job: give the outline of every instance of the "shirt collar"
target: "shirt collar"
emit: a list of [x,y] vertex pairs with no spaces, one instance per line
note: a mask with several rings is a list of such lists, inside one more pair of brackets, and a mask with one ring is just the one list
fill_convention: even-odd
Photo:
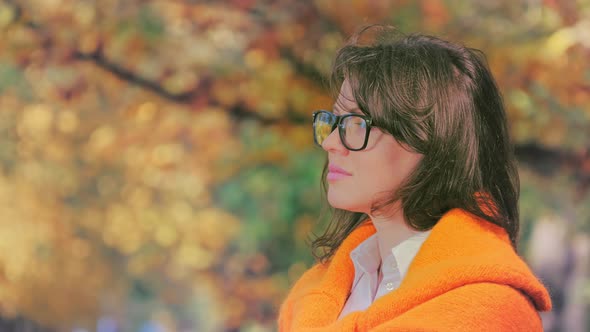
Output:
[[365,273],[372,273],[376,271],[379,267],[381,263],[381,259],[379,251],[378,242],[376,234],[373,234],[365,240],[358,245],[352,252],[351,250],[350,256],[356,268],[360,270]]
[[409,266],[412,261],[416,255],[422,245],[430,233],[430,231],[426,231],[424,232],[418,232],[414,235],[400,243],[396,246],[391,249],[392,254],[396,260],[401,277],[403,278],[407,272]]
[[[419,232],[395,246],[391,250],[393,257],[389,256],[382,259],[380,255],[377,237],[377,233],[372,235],[358,245],[355,249],[351,251],[350,256],[355,267],[365,273],[375,273],[383,261],[391,259],[396,263],[402,278],[406,273],[411,262],[430,233],[430,231],[425,232]],[[355,278],[358,277],[358,272]]]

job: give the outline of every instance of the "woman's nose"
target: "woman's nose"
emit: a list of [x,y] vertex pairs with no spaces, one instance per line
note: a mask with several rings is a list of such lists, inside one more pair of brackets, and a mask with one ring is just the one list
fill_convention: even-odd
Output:
[[341,141],[338,131],[338,128],[335,128],[324,140],[322,143],[322,147],[325,151],[330,152],[343,152],[341,153],[348,152],[348,151],[344,146]]

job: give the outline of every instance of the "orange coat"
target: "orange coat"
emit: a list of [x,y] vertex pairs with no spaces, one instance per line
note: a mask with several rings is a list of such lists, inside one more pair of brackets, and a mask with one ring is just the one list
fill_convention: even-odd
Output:
[[349,235],[328,263],[315,265],[296,282],[280,309],[279,331],[495,331],[542,331],[542,324],[538,312],[552,309],[548,292],[513,249],[506,233],[502,228],[455,208],[445,214],[435,226],[412,262],[399,288],[379,298],[367,310],[350,313],[341,319],[337,319],[348,297],[355,272],[349,254],[360,243],[376,231],[370,221],[359,226]]

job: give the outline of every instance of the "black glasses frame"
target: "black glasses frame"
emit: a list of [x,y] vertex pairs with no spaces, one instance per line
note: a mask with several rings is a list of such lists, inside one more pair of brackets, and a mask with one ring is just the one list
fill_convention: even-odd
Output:
[[[353,113],[341,115],[336,115],[331,112],[324,110],[319,110],[314,112],[313,113],[313,129],[314,143],[321,147],[321,144],[317,141],[316,128],[316,119],[319,114],[327,114],[332,120],[333,124],[330,133],[332,133],[337,126],[342,145],[349,150],[354,151],[359,151],[365,149],[367,145],[369,136],[371,129],[372,124],[372,120],[369,116],[360,114]],[[366,128],[364,141],[363,145],[359,148],[350,148],[346,143],[344,136],[345,135],[344,131],[345,129],[343,125],[344,124],[343,120],[349,117],[358,117],[364,120],[366,124]]]

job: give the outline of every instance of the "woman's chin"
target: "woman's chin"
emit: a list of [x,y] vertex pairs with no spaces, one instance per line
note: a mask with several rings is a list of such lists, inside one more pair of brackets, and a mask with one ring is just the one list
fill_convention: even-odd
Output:
[[331,195],[328,191],[327,199],[330,206],[336,209],[346,210],[353,212],[362,212],[365,210],[358,206],[357,202],[349,196],[345,196],[335,193]]
[[335,192],[329,188],[327,194],[327,200],[330,205],[334,208],[341,209],[345,209],[346,203],[345,205],[344,198],[339,193]]

